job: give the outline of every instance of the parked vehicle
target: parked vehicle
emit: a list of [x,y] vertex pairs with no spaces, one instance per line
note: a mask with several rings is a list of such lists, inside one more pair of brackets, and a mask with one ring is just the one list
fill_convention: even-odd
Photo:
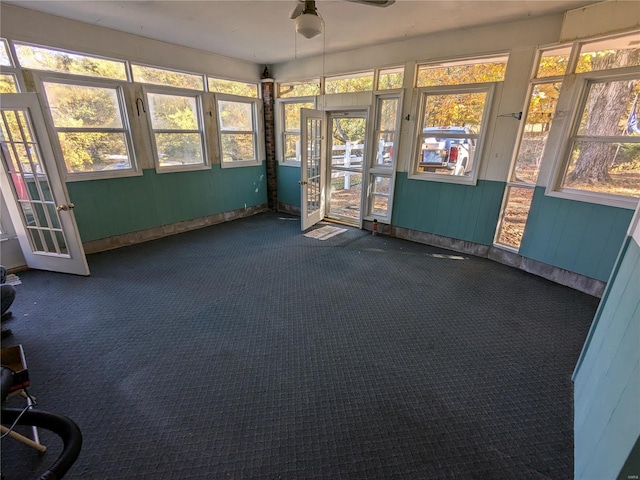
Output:
[[475,146],[475,140],[467,138],[450,138],[446,134],[468,134],[472,133],[466,127],[451,126],[447,127],[430,127],[423,129],[423,134],[427,134],[422,144],[421,155],[419,166],[421,170],[435,172],[439,169],[446,169],[450,171],[452,175],[465,175],[471,171]]

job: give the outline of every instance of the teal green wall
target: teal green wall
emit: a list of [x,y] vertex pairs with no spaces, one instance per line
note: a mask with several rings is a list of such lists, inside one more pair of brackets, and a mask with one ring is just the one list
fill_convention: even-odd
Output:
[[253,167],[222,168],[216,164],[209,170],[157,174],[154,169],[143,170],[143,176],[74,182],[67,183],[70,199],[75,205],[75,214],[82,241],[86,242],[220,213],[267,203],[265,165]]
[[301,174],[300,167],[278,165],[277,174],[278,196],[278,202],[294,206],[301,206],[300,201],[301,195],[299,182]]
[[481,180],[474,186],[408,179],[406,172],[397,172],[393,205],[392,224],[399,227],[440,235],[487,245],[492,245],[505,186],[504,182]]
[[625,236],[634,212],[631,210],[546,196],[544,187],[536,187],[520,250],[520,255],[602,281],[607,281]]
[[[574,374],[574,397],[575,479],[586,480],[616,479],[625,465],[638,465],[630,457],[640,437],[640,351],[638,344],[640,337],[640,246],[630,237],[626,237],[600,304]],[[638,475],[640,471],[629,472]]]

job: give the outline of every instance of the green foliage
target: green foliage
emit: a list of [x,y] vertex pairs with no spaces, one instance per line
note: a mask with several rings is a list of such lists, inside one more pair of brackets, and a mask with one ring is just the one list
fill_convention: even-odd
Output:
[[139,65],[135,64],[131,64],[132,75],[135,82],[145,83],[170,86],[189,89],[204,90],[204,83],[202,75],[198,75]]
[[325,93],[330,94],[371,91],[373,88],[373,74],[362,76],[356,76],[345,78],[335,78],[337,79],[327,78],[325,82]]
[[15,50],[20,64],[23,68],[27,68],[90,76],[123,80],[127,80],[125,62],[103,59],[81,54],[76,54],[28,45],[15,44]]

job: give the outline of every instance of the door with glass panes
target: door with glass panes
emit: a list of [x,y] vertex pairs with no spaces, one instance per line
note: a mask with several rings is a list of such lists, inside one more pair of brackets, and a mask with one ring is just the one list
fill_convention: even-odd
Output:
[[73,212],[74,204],[70,202],[59,174],[37,96],[32,93],[12,94],[0,94],[0,147],[1,165],[0,183],[3,195],[25,259],[30,268],[83,275],[88,275],[89,271]]

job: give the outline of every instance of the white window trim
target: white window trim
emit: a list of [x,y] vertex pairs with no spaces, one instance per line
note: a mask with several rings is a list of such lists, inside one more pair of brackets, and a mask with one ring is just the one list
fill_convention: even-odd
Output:
[[[277,128],[276,145],[276,157],[281,165],[287,166],[300,167],[301,165],[301,161],[287,161],[284,157],[284,136],[287,132],[285,130],[285,120],[283,110],[286,103],[313,103],[313,109],[317,108],[317,96],[305,96],[303,97],[290,97],[278,98],[276,101],[275,119]],[[301,128],[297,131],[301,132]]]
[[[152,147],[152,156],[157,174],[202,170],[207,170],[211,168],[208,151],[206,129],[204,120],[202,92],[189,89],[181,89],[173,87],[167,87],[158,85],[144,84],[143,89],[145,98],[147,121],[149,128],[149,135]],[[159,159],[155,137],[155,131],[152,124],[148,93],[152,93],[195,98],[197,107],[197,117],[199,129],[197,131],[200,135],[200,139],[202,152],[203,163],[171,166],[160,166]],[[176,131],[176,133],[196,133],[197,130],[189,131]]]
[[[141,176],[143,173],[134,148],[133,135],[131,124],[128,113],[129,107],[127,103],[125,89],[129,84],[123,81],[50,72],[42,73],[34,71],[33,75],[36,92],[42,100],[43,110],[46,111],[44,117],[51,141],[53,151],[61,173],[65,182]],[[43,83],[50,82],[82,86],[91,86],[116,89],[119,100],[119,104],[126,144],[132,167],[128,169],[120,169],[75,173],[67,170],[58,136],[58,131],[54,125]]]
[[[227,94],[216,93],[215,96],[217,117],[220,160],[220,164],[221,168],[233,168],[255,166],[262,164],[265,156],[264,133],[262,107],[262,103],[261,99],[257,98],[238,96]],[[252,104],[253,122],[254,150],[256,158],[248,160],[244,160],[232,162],[223,162],[223,148],[222,135],[232,133],[248,133],[245,131],[223,131],[220,119],[221,112],[219,106],[219,101],[228,101]]]
[[[573,75],[575,82],[563,82],[563,86],[572,83],[566,90],[562,91],[558,103],[556,118],[560,117],[564,123],[557,125],[554,119],[550,134],[556,125],[555,139],[561,147],[554,150],[552,172],[546,185],[545,195],[552,197],[579,201],[635,210],[640,200],[637,198],[562,187],[562,183],[565,177],[574,137],[575,137],[587,99],[590,84],[594,81],[613,81],[634,78],[640,79],[640,67],[627,67],[615,70],[600,70]],[[561,104],[565,109],[567,104],[573,106],[570,112],[560,112]],[[545,149],[545,155],[549,149]],[[547,145],[551,144],[548,139]]]
[[[450,86],[440,86],[417,88],[415,92],[416,105],[413,109],[415,117],[415,129],[412,143],[408,174],[408,179],[468,185],[476,185],[481,167],[486,136],[493,109],[494,92],[497,82],[469,84]],[[424,114],[424,99],[426,95],[441,94],[472,93],[483,92],[487,93],[481,122],[482,128],[478,135],[475,149],[474,166],[470,177],[422,172],[417,172],[417,160],[422,139],[422,121]]]

